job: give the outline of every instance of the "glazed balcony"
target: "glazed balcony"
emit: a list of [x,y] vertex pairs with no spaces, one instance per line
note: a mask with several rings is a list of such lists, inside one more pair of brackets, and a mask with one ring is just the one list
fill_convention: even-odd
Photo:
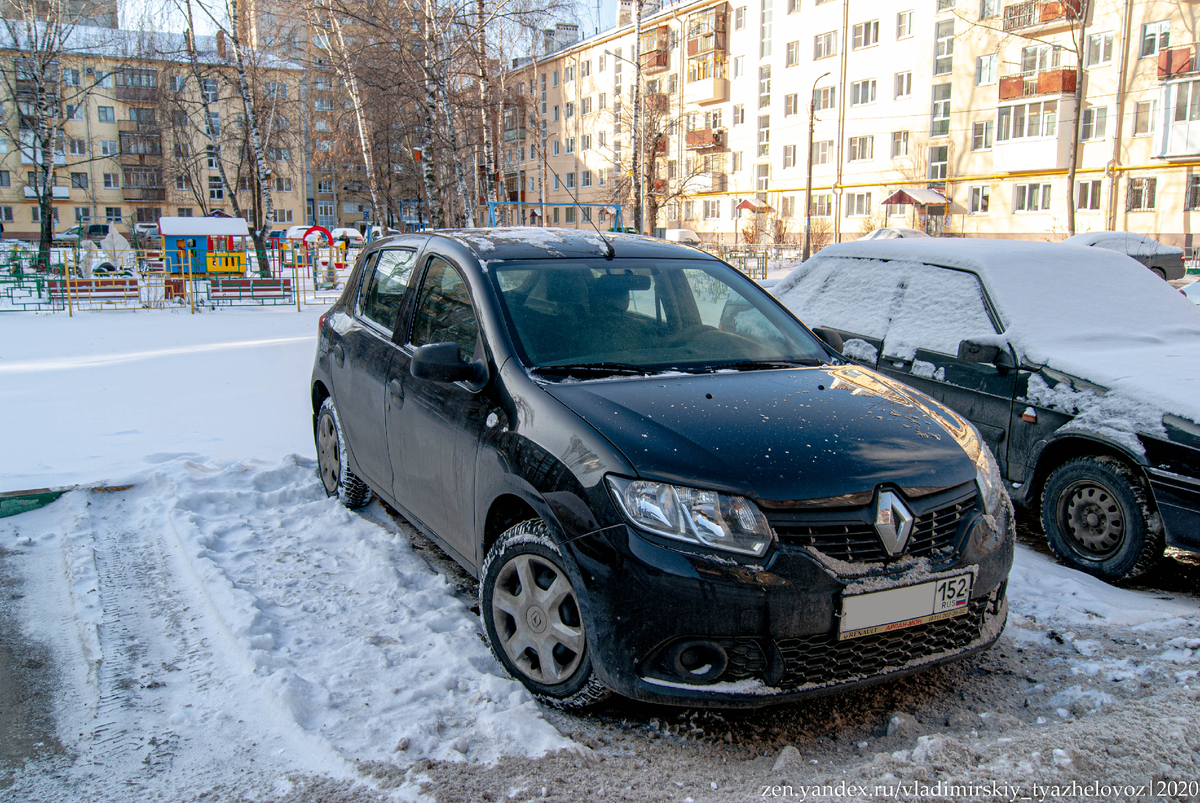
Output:
[[1003,31],[1008,32],[1015,32],[1033,28],[1040,28],[1046,30],[1057,27],[1069,26],[1079,18],[1080,0],[1028,0],[1028,1],[1004,6],[1003,14]]
[[724,147],[725,143],[725,129],[706,128],[686,132],[685,141],[685,147],[690,150],[699,150]]
[[1040,95],[1073,93],[1078,85],[1075,67],[1064,67],[1059,69],[1037,72],[1028,72],[1002,77],[999,86],[999,100],[1007,100]]

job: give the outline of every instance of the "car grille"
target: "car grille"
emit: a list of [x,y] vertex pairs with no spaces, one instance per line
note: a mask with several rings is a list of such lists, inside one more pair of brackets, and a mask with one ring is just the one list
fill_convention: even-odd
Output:
[[[851,511],[841,511],[832,514],[821,511],[792,512],[766,511],[767,518],[783,546],[814,548],[828,557],[847,562],[885,562],[889,557],[873,525],[874,507],[868,506]],[[970,491],[940,495],[952,498],[934,500],[929,508],[916,512],[913,529],[903,555],[926,556],[941,550],[951,551],[961,522],[976,505],[976,493],[973,484]]]
[[970,602],[968,614],[909,628],[841,641],[831,634],[778,640],[777,645],[784,660],[784,675],[777,687],[789,689],[809,684],[827,685],[879,674],[927,657],[963,649],[979,637],[986,609],[995,602],[990,596]]

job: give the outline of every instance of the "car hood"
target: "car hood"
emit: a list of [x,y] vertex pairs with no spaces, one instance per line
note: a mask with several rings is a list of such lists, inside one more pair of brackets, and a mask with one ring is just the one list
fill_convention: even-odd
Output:
[[744,494],[769,504],[802,501],[834,503],[850,495],[869,494],[881,483],[892,483],[914,497],[973,480],[976,468],[955,438],[964,436],[964,424],[957,416],[912,389],[858,366],[827,367],[660,376],[547,384],[544,389],[594,427],[623,453],[641,477]]

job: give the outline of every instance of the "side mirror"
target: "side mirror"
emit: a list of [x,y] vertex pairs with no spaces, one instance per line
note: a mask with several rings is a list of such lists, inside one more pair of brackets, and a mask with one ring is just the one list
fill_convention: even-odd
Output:
[[958,358],[964,362],[973,363],[985,363],[992,364],[1001,369],[1014,368],[1015,363],[1010,352],[1006,349],[994,344],[985,344],[970,340],[964,340],[959,343]]
[[464,362],[459,355],[458,343],[444,342],[418,347],[414,353],[410,367],[410,373],[414,378],[444,383],[452,383],[462,381],[469,382],[476,381],[482,372],[477,364]]
[[826,344],[840,354],[843,353],[844,343],[839,333],[835,330],[825,327],[815,327],[811,330]]

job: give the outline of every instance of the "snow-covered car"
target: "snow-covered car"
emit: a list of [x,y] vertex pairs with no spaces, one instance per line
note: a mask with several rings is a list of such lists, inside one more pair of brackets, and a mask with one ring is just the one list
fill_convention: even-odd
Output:
[[1186,274],[1183,248],[1163,244],[1145,235],[1133,232],[1113,232],[1105,231],[1081,233],[1064,239],[1061,244],[1066,245],[1102,248],[1126,255],[1135,259],[1161,278],[1167,280],[1178,280]]
[[995,454],[1015,503],[1038,510],[1050,547],[1066,563],[1105,579],[1127,579],[1146,572],[1170,546],[1200,551],[1200,309],[1129,258],[1100,248],[1086,251],[1057,244],[974,239],[841,243],[827,248],[787,276],[772,292],[792,311],[813,326],[831,327],[842,337],[844,355],[915,388],[954,409],[976,425]]
[[316,243],[324,240],[323,235],[318,232],[314,232],[305,237],[305,233],[313,227],[310,225],[294,225],[287,228],[283,239],[294,241],[299,241],[303,238],[306,243]]
[[859,239],[861,240],[882,240],[912,238],[929,238],[930,236],[924,232],[917,229],[901,227],[886,227],[873,230]]
[[111,228],[110,224],[89,224],[85,223],[73,226],[54,236],[55,241],[64,243],[79,244],[86,241],[97,243],[101,242],[109,233]]
[[344,237],[348,239],[351,244],[361,244],[366,240],[358,229],[351,227],[338,227],[331,230],[331,235],[335,243],[341,241]]
[[[482,629],[498,662],[539,699],[562,708],[584,707],[612,693],[665,704],[755,707],[895,677],[984,649],[998,638],[1006,616],[1005,588],[1015,543],[1014,515],[993,460],[974,427],[949,410],[868,369],[848,363],[745,275],[702,251],[649,237],[555,229],[454,230],[387,238],[366,246],[336,304],[322,316],[310,388],[319,473],[327,493],[354,508],[378,494],[478,578]],[[721,326],[731,301],[740,311]]]
[[1194,282],[1182,288],[1181,291],[1188,299],[1200,305],[1200,282]]

